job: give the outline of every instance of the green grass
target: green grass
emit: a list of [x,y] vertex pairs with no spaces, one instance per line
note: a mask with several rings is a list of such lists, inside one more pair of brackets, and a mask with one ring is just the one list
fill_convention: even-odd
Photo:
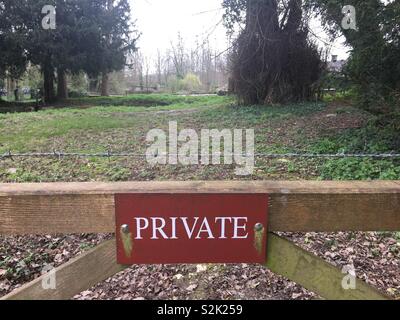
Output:
[[[147,131],[156,128],[167,130],[169,121],[177,121],[180,129],[191,128],[198,131],[204,128],[213,129],[255,129],[256,154],[307,152],[319,153],[388,152],[396,150],[399,140],[394,127],[379,125],[378,119],[368,115],[369,123],[358,129],[326,130],[325,119],[329,122],[348,120],[367,115],[359,110],[339,106],[336,111],[326,110],[326,103],[310,103],[276,106],[236,106],[232,98],[215,96],[195,97],[186,97],[170,95],[133,95],[124,97],[72,99],[64,105],[34,113],[0,114],[0,154],[10,150],[14,152],[48,152],[57,151],[93,153],[111,151],[120,151],[144,154],[148,145],[145,140]],[[143,158],[100,158],[24,159],[0,160],[0,182],[80,181],[175,180],[237,180],[232,166],[163,166],[151,167]],[[400,179],[399,162],[392,160],[352,159],[282,159],[257,158],[254,175],[239,179],[272,179],[279,180],[316,179],[337,180]],[[331,119],[325,116],[335,111],[338,116]]]
[[206,104],[213,103],[216,101],[226,101],[227,97],[209,96],[186,96],[166,94],[132,94],[134,95],[122,96],[98,97],[89,97],[70,99],[69,102],[73,105],[109,106],[133,106],[137,107],[141,106],[148,107],[155,107],[175,105],[185,105],[187,106],[194,103],[199,104]]
[[80,112],[63,113],[59,114],[52,112],[44,112],[33,114],[18,114],[8,117],[8,121],[15,125],[2,124],[0,139],[0,152],[6,152],[7,150],[20,151],[28,151],[38,147],[46,145],[47,140],[53,138],[60,137],[74,130],[81,130],[97,132],[115,128],[123,128],[135,124],[135,118],[114,118],[98,113],[90,113]]
[[260,125],[264,122],[272,120],[276,121],[288,119],[296,117],[303,117],[323,110],[327,106],[322,103],[305,103],[296,105],[262,106],[257,105],[253,106],[248,106],[228,105],[221,109],[212,109],[207,111],[204,115],[205,118],[214,121],[222,121],[231,120],[232,122],[236,120],[245,122],[248,124]]
[[[36,101],[35,99],[31,99],[31,95],[29,94],[27,95],[23,95],[20,100],[19,102],[23,103],[24,102],[32,102]],[[2,96],[0,99],[0,103],[1,101],[10,102],[15,102],[15,98],[13,94],[12,96]]]
[[346,90],[348,91],[340,92],[341,91],[334,93],[336,94],[330,94],[328,93],[323,96],[323,101],[327,103],[335,102],[336,103],[341,102],[345,102],[347,103],[355,100],[356,96],[355,92],[352,90]]
[[[135,126],[138,122],[136,116],[124,116],[124,113],[131,113],[157,111],[165,111],[212,107],[227,103],[231,99],[226,97],[200,97],[196,99],[189,96],[191,103],[187,104],[184,103],[186,97],[174,96],[169,97],[158,95],[151,99],[159,97],[158,103],[168,101],[174,104],[153,107],[133,106],[138,99],[150,99],[148,94],[120,98],[130,102],[132,106],[123,106],[117,105],[121,102],[119,97],[103,98],[87,98],[104,105],[85,108],[77,106],[65,108],[48,109],[37,113],[28,113],[0,114],[0,154],[12,150],[15,152],[30,151],[45,147],[49,139],[61,137],[73,131],[82,131],[95,133],[113,129],[121,129]],[[104,106],[108,100],[115,101],[116,105]],[[92,151],[98,151],[98,149],[88,148]]]

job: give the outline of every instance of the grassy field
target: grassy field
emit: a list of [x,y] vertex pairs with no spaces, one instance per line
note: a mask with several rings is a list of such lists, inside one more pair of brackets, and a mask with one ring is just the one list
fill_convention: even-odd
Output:
[[[308,103],[293,105],[240,107],[229,97],[189,97],[158,95],[135,95],[123,97],[73,99],[63,104],[37,112],[0,114],[0,153],[13,152],[50,152],[54,151],[95,153],[108,151],[144,154],[147,148],[145,138],[148,131],[155,128],[167,130],[169,121],[177,121],[180,129],[255,129],[256,154],[296,152],[324,153],[355,152],[391,152],[400,150],[398,136],[392,128],[378,126],[380,120],[345,103]],[[400,160],[344,159],[290,159],[282,156],[274,159],[258,157],[253,176],[236,177],[233,165],[203,166],[150,166],[143,157],[119,158],[17,158],[0,160],[0,182],[106,181],[153,180],[267,180],[281,180],[314,179],[337,180],[400,179]],[[77,296],[76,299],[271,299],[315,299],[314,294],[258,266],[239,265],[211,266],[200,272],[193,266],[142,266],[133,268]],[[358,276],[394,297],[400,297],[400,233],[380,233],[291,234],[282,235],[339,267],[354,262]],[[111,236],[109,235],[72,235],[58,236],[0,237],[0,297],[23,283],[28,282],[38,276],[44,263],[57,266]]]
[[[145,140],[146,133],[153,128],[167,129],[169,121],[177,121],[179,128],[204,129],[237,129],[254,128],[256,135],[256,154],[298,152],[320,153],[361,152],[392,152],[399,149],[397,136],[390,131],[372,127],[373,116],[350,106],[319,103],[310,103],[282,106],[263,106],[243,107],[235,105],[232,98],[213,96],[198,97],[165,95],[134,95],[125,97],[71,99],[64,107],[58,106],[35,113],[0,114],[0,153],[13,152],[50,152],[56,151],[94,153],[111,151],[144,154],[148,145]],[[211,166],[168,166],[150,167],[143,157],[130,158],[79,158],[45,159],[31,158],[2,160],[0,164],[0,181],[7,182],[76,181],[104,180],[109,181],[142,180],[238,179],[231,165]],[[343,159],[338,160],[308,159],[272,159],[257,157],[255,174],[244,179],[391,179],[400,179],[400,166],[397,160]]]

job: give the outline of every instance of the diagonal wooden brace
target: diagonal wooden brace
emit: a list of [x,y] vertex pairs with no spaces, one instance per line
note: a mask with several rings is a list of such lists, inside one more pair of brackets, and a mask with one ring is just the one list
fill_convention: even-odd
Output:
[[101,282],[113,276],[126,268],[116,263],[116,243],[114,239],[104,242],[93,249],[77,257],[57,268],[55,273],[56,279],[56,289],[43,289],[42,283],[46,278],[46,274],[21,287],[15,290],[1,299],[0,300],[67,300]]
[[306,251],[289,241],[274,234],[269,234],[268,245],[268,259],[266,265],[272,272],[279,274],[326,299],[331,300],[385,300],[390,298],[383,294],[373,287],[361,280],[357,279],[355,289],[345,290],[341,284],[346,275],[342,273],[339,269],[313,254]]

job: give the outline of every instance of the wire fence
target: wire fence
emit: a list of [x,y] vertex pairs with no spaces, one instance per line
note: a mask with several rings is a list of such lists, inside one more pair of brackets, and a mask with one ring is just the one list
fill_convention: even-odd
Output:
[[[263,159],[297,158],[302,159],[318,158],[323,159],[355,158],[368,159],[400,159],[400,153],[343,153],[329,154],[307,153],[255,153],[254,155],[250,154],[234,154],[221,152],[216,155],[221,157],[228,156],[234,156],[251,157]],[[148,158],[147,154],[140,153],[120,152],[114,152],[110,151],[97,153],[75,152],[62,152],[58,151],[48,152],[37,152],[17,153],[9,152],[0,155],[0,160],[20,158],[100,158]],[[154,154],[153,157],[166,156],[180,156],[177,154]],[[203,155],[211,157],[215,155],[215,154],[210,153]],[[199,157],[204,156],[199,153]]]

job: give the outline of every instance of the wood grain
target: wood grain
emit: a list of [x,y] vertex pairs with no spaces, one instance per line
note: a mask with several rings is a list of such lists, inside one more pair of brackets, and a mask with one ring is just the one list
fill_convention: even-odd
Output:
[[338,193],[366,193],[370,194],[379,193],[400,193],[400,181],[353,181],[349,182],[343,181],[165,181],[163,182],[130,182],[108,183],[99,182],[79,183],[74,182],[70,183],[35,183],[31,184],[27,183],[17,184],[0,184],[0,196],[33,195],[78,194],[104,194],[127,193],[257,193],[286,194],[293,193],[298,194],[317,193],[321,194]]
[[340,270],[322,259],[302,249],[291,242],[276,235],[270,234],[268,240],[268,260],[265,266],[275,273],[279,274],[326,299],[331,300],[386,300],[390,298],[373,287],[356,278],[356,284],[355,289],[344,290],[342,283],[345,276]]
[[126,268],[116,264],[116,245],[115,240],[110,240],[85,253],[56,269],[56,290],[44,290],[41,283],[46,276],[42,276],[14,291],[0,300],[65,300],[73,298],[76,295],[90,288],[100,282],[105,280]]
[[117,183],[68,183],[22,184],[0,184],[0,235],[47,234],[91,233],[115,233],[114,205],[114,194],[121,193],[263,193],[270,195],[269,224],[269,231],[319,232],[350,231],[400,231],[400,181],[350,182],[332,182],[298,181],[286,182],[258,181],[242,182],[234,181],[206,182],[196,181],[194,182],[139,182]]

